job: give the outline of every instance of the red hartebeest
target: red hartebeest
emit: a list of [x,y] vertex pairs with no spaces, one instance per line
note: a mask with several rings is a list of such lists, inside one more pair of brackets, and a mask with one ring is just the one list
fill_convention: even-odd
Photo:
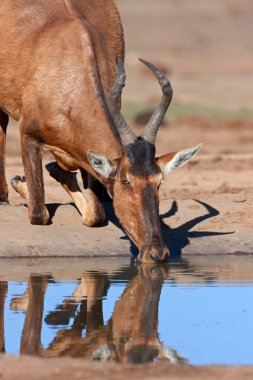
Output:
[[[19,121],[23,162],[26,182],[17,177],[12,180],[13,187],[27,199],[29,218],[32,224],[47,224],[49,219],[48,211],[45,206],[42,167],[43,148],[53,153],[58,165],[49,165],[50,174],[58,180],[73,198],[82,215],[83,224],[90,226],[104,222],[104,208],[94,191],[94,180],[98,180],[105,186],[112,197],[116,214],[127,234],[139,249],[139,260],[143,262],[163,262],[168,258],[169,252],[163,241],[159,217],[159,198],[158,191],[162,178],[176,168],[182,165],[198,152],[199,146],[176,153],[170,153],[158,158],[155,157],[155,140],[158,129],[172,98],[172,89],[168,80],[156,67],[146,61],[140,60],[151,69],[159,81],[163,94],[162,99],[141,136],[137,137],[126,123],[120,111],[121,92],[125,82],[123,61],[124,57],[124,41],[121,21],[113,0],[0,0],[0,30],[1,44],[0,79],[0,202],[8,202],[8,192],[5,175],[5,138],[9,115]],[[83,196],[74,177],[65,173],[78,169],[88,174],[87,190]]]
[[[41,341],[42,320],[44,311],[44,298],[48,282],[48,276],[42,275],[30,276],[27,290],[24,295],[11,300],[11,309],[25,312],[25,318],[20,345],[20,353],[41,356],[45,358],[63,356],[81,357],[97,361],[108,361],[113,360],[123,363],[144,363],[166,359],[173,363],[181,364],[188,361],[172,349],[165,346],[160,340],[158,334],[158,308],[163,282],[167,275],[165,267],[139,266],[137,272],[127,285],[123,293],[116,303],[110,319],[105,324],[103,314],[103,299],[110,285],[110,276],[105,272],[85,271],[76,289],[70,298],[65,298],[64,302],[58,306],[45,317],[44,322],[52,327],[61,326],[54,338],[47,348],[43,348]],[[4,316],[0,314],[0,326],[4,324]],[[4,340],[4,329],[2,329],[2,335]],[[115,277],[119,279],[119,271]]]

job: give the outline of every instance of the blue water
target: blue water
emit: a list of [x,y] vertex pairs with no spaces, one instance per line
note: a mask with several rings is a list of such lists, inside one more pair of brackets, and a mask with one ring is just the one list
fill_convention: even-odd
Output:
[[[94,359],[94,353],[100,351],[97,360],[111,360],[137,362],[158,361],[165,352],[167,359],[181,363],[187,361],[194,365],[213,364],[223,364],[232,365],[253,364],[253,330],[252,326],[253,316],[253,279],[235,273],[234,278],[223,278],[219,274],[219,270],[201,267],[202,275],[197,270],[191,273],[179,264],[175,274],[172,269],[166,272],[154,269],[142,271],[141,267],[122,268],[115,276],[97,271],[83,273],[84,284],[81,292],[81,279],[66,280],[62,279],[57,283],[53,277],[40,273],[33,285],[34,292],[41,284],[41,278],[47,278],[47,286],[45,290],[42,320],[41,337],[36,329],[37,340],[41,342],[42,349],[36,353],[41,356],[48,356],[47,352],[56,337],[61,335],[63,330],[71,332],[72,345],[70,350],[69,340],[66,340],[66,351],[62,342],[59,351],[53,351],[53,356],[61,355],[82,356]],[[4,308],[4,327],[5,353],[19,355],[23,329],[29,308],[28,301],[16,311],[12,299],[22,299],[29,282],[29,276],[26,282],[18,282],[9,280],[4,302],[0,307]],[[37,314],[38,308],[36,295],[32,311],[36,318],[42,318]],[[31,322],[24,334],[30,335],[36,322]],[[113,354],[105,359],[104,355],[108,350],[108,346]],[[31,354],[28,341],[25,348]],[[60,314],[66,317],[63,324]],[[90,290],[89,296],[84,288]],[[89,310],[89,301],[92,306]],[[52,323],[52,314],[55,318]],[[75,295],[77,288],[79,293]],[[128,274],[124,277],[126,270]]]

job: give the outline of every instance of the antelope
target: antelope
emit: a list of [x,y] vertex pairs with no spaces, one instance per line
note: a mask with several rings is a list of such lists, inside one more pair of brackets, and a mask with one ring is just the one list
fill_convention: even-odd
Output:
[[[20,354],[36,355],[46,358],[59,357],[63,356],[80,357],[97,361],[109,361],[113,360],[122,363],[143,363],[152,362],[157,359],[168,360],[172,363],[182,364],[188,361],[174,350],[166,346],[159,340],[158,327],[158,310],[160,296],[164,280],[167,276],[166,267],[148,266],[138,266],[137,271],[130,280],[120,297],[116,302],[110,319],[105,324],[103,312],[103,300],[109,288],[111,280],[108,273],[96,271],[90,272],[85,270],[72,296],[47,314],[44,321],[47,325],[57,327],[65,325],[64,329],[60,328],[47,348],[43,347],[41,340],[42,323],[44,311],[44,299],[46,295],[49,277],[45,275],[30,275],[26,292],[22,297],[11,299],[11,306],[12,310],[25,312],[25,319],[22,331],[20,345]],[[0,325],[4,325],[4,313],[0,314]],[[3,331],[3,342],[4,340],[4,328]]]
[[5,282],[0,282],[0,353],[6,352],[5,351],[5,337],[4,330],[5,332],[4,320],[5,298],[7,294],[8,290],[8,284]]
[[[164,345],[160,341],[158,335],[158,308],[163,282],[166,277],[165,267],[139,266],[137,272],[127,285],[122,294],[115,304],[111,318],[104,324],[103,315],[102,300],[110,285],[104,273],[102,277],[100,272],[85,273],[82,278],[82,288],[83,296],[79,299],[81,303],[79,311],[75,316],[71,328],[59,330],[57,334],[46,350],[43,351],[42,356],[47,358],[51,357],[66,356],[87,358],[96,361],[114,361],[122,363],[146,363],[156,360],[168,360],[172,363],[177,364],[187,363],[187,359],[183,357],[176,351]],[[77,301],[76,297],[71,300],[66,300],[63,309],[58,308],[67,312],[66,306],[70,302]],[[58,312],[58,325],[62,325],[62,318]],[[46,323],[50,324],[50,318],[46,317]],[[85,337],[82,333],[85,326],[86,332]]]
[[[125,84],[124,57],[125,52],[123,30],[119,14],[113,0],[0,0],[0,26],[1,48],[0,71],[0,203],[8,203],[8,190],[5,172],[5,143],[9,115],[19,122],[22,155],[25,177],[15,176],[11,182],[13,187],[27,201],[30,224],[47,225],[50,219],[45,203],[42,164],[43,150],[49,150],[57,161],[47,166],[50,175],[58,181],[73,199],[82,216],[82,223],[87,226],[101,225],[105,218],[103,205],[95,190],[97,181],[105,187],[112,198],[115,212],[124,230],[139,250],[138,259],[142,263],[165,262],[169,256],[169,251],[163,240],[159,216],[159,188],[163,177],[184,164],[199,151],[200,145],[179,152],[175,152],[156,157],[155,152],[155,143],[157,132],[171,101],[173,92],[169,80],[151,63],[140,59],[155,75],[162,89],[162,99],[141,135],[136,136],[125,120],[120,110],[122,90]],[[79,169],[85,182],[85,192],[81,191],[73,172]]]

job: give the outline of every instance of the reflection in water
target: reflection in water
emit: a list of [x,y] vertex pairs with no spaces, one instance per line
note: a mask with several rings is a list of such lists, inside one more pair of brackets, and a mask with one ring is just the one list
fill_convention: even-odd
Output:
[[[98,361],[114,360],[118,362],[138,363],[155,362],[161,359],[166,359],[174,363],[183,363],[188,359],[193,364],[252,364],[253,336],[252,324],[253,308],[251,300],[253,296],[253,256],[193,256],[186,259],[173,260],[166,266],[141,266],[129,265],[128,261],[123,264],[117,260],[79,260],[40,260],[0,261],[0,352],[17,353],[50,357],[64,356],[81,357]],[[177,350],[166,347],[162,342]]]
[[5,298],[7,291],[8,288],[7,283],[0,283],[0,353],[3,352],[5,352],[5,344],[4,327],[4,306]]
[[[140,266],[134,276],[129,282],[120,298],[116,303],[111,317],[106,324],[104,323],[102,301],[108,290],[110,282],[107,274],[99,272],[88,272],[84,273],[78,285],[70,298],[65,299],[64,302],[45,316],[45,324],[52,326],[68,326],[67,328],[58,330],[53,340],[46,349],[42,349],[41,337],[44,303],[44,299],[50,277],[41,275],[30,276],[27,289],[21,297],[12,298],[10,308],[17,311],[25,311],[25,319],[21,336],[20,349],[21,354],[37,355],[45,357],[52,357],[68,355],[74,357],[83,357],[98,361],[114,360],[118,362],[139,363],[151,362],[157,359],[167,359],[175,363],[180,363],[186,361],[176,351],[167,348],[160,343],[158,336],[158,306],[163,282],[166,276],[166,267],[160,267]],[[1,350],[4,351],[4,301],[7,289],[7,283],[1,283],[1,289],[0,308],[1,312],[0,317],[1,329],[0,338]]]
[[[29,280],[28,288],[25,294],[25,299],[27,303],[25,322],[23,327],[21,340],[20,347],[20,354],[36,355],[40,355],[42,351],[41,340],[42,319],[44,306],[44,298],[45,292],[47,288],[47,278],[44,276],[31,276]],[[12,300],[12,308],[15,303],[15,300]]]

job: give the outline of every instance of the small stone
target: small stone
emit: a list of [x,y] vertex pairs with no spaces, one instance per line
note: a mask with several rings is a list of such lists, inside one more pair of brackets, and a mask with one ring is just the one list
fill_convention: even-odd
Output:
[[246,195],[240,194],[238,195],[234,195],[232,201],[233,199],[233,202],[237,203],[241,203],[246,201],[247,199]]

